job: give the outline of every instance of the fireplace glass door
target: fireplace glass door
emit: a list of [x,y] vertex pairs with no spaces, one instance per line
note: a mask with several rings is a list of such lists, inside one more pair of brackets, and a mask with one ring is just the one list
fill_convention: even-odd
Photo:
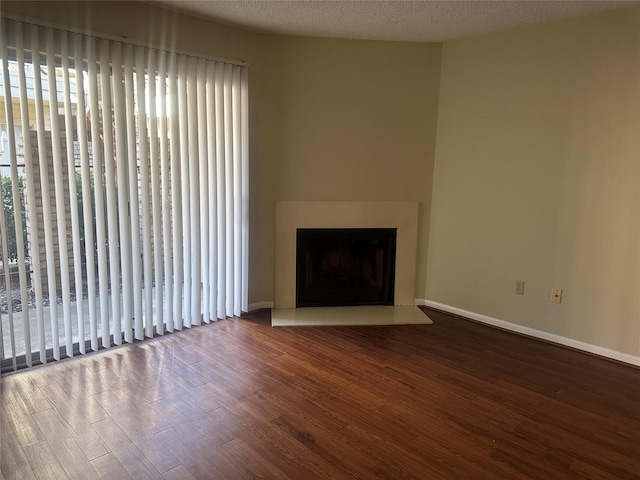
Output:
[[396,242],[397,229],[389,228],[322,229],[297,229],[296,266],[296,307],[371,305],[394,305],[394,289]]

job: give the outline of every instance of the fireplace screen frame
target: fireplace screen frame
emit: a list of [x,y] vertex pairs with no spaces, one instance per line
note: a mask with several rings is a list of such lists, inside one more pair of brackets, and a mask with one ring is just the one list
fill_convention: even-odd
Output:
[[[381,305],[394,305],[397,245],[397,228],[296,228],[296,308],[307,307]],[[310,283],[309,276],[310,268],[318,270],[319,261],[330,262],[342,270],[342,275],[333,274],[337,283],[333,285],[323,284],[319,291],[308,288]],[[363,282],[365,277],[370,283],[356,286],[356,282]],[[360,265],[353,271],[349,270],[352,264]],[[319,257],[323,253],[318,248],[326,250],[322,261]],[[347,256],[345,262],[343,254],[338,254],[338,249]],[[321,242],[325,242],[324,247],[317,247]],[[341,261],[350,265],[340,265]],[[380,287],[375,289],[374,284]],[[380,245],[376,250],[376,244]]]

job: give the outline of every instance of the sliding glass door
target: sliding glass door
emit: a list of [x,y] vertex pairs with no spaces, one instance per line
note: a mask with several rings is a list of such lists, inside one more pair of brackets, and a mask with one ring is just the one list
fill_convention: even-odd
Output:
[[2,32],[0,103],[0,132],[2,139],[0,158],[0,327],[0,352],[5,370],[119,344],[242,313],[247,303],[248,217],[248,67],[32,25],[3,19]]

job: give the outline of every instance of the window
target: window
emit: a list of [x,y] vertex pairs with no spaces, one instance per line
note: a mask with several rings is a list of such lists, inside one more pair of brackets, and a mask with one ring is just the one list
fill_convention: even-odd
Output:
[[244,65],[212,60],[2,19],[0,127],[4,140],[0,156],[0,332],[3,367],[10,369],[132,341],[242,313],[247,304],[248,215],[248,68]]

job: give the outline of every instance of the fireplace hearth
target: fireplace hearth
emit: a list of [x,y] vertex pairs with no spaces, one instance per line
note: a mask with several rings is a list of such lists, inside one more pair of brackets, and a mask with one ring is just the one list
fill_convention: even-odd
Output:
[[296,307],[383,305],[394,305],[395,260],[397,228],[298,228],[296,235]]

